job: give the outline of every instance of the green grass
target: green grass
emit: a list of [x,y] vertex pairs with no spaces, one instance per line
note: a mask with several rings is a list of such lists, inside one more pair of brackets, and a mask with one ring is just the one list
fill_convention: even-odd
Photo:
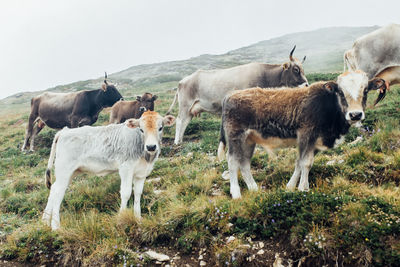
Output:
[[[400,131],[399,114],[400,89],[394,86],[379,106],[368,110],[363,129],[352,128],[346,138],[346,143],[337,148],[317,154],[310,174],[311,192],[285,192],[285,186],[292,173],[297,151],[293,148],[278,150],[275,158],[271,157],[261,150],[257,150],[252,160],[252,172],[260,188],[257,193],[249,193],[241,179],[242,199],[233,201],[229,195],[229,181],[222,180],[221,175],[228,164],[216,160],[220,122],[218,117],[206,113],[193,120],[187,129],[183,145],[178,147],[172,146],[174,128],[165,130],[162,154],[148,179],[161,177],[161,181],[145,184],[141,205],[143,219],[137,222],[131,209],[119,214],[119,178],[117,174],[100,177],[82,174],[72,181],[61,207],[61,230],[53,232],[39,221],[49,193],[44,183],[44,176],[54,130],[46,129],[38,135],[35,153],[21,153],[20,149],[24,136],[27,108],[17,110],[0,120],[0,258],[9,261],[42,265],[76,265],[95,266],[153,264],[141,254],[149,248],[174,256],[178,251],[183,259],[178,265],[198,258],[198,250],[205,247],[207,264],[240,266],[249,264],[258,265],[272,265],[276,253],[281,253],[281,257],[295,261],[301,259],[310,266],[342,264],[346,266],[352,265],[397,266],[400,261],[400,196],[399,192],[400,174]],[[159,77],[165,82],[156,89],[142,87],[129,93],[134,95],[147,91],[159,94],[155,109],[164,115],[174,96],[172,77]],[[269,246],[264,255],[258,255],[250,264],[247,258],[260,250],[254,246],[260,240]],[[309,81],[334,79],[337,74],[311,74]],[[101,113],[97,125],[108,124],[109,109]],[[227,245],[226,239],[233,235],[235,240]],[[352,143],[358,136],[364,137],[360,142]],[[370,104],[377,95],[371,92]],[[132,208],[132,198],[128,204]]]

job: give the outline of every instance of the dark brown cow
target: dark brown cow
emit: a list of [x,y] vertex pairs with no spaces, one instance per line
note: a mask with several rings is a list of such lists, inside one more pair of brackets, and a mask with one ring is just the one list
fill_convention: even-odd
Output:
[[[154,101],[158,98],[157,95],[153,95],[150,93],[144,93],[141,97],[137,95],[137,100],[131,101],[119,101],[112,106],[109,123],[122,123],[128,119],[132,118],[139,119],[143,113],[143,112],[147,110],[154,111]],[[142,106],[146,109],[141,109]]]
[[239,168],[249,190],[257,190],[257,186],[251,174],[250,163],[256,143],[269,150],[298,143],[299,153],[294,172],[287,186],[288,190],[294,190],[301,175],[299,190],[304,191],[309,189],[308,175],[314,159],[314,155],[317,151],[333,147],[337,141],[343,140],[343,135],[347,133],[350,125],[361,121],[364,117],[363,111],[367,98],[367,94],[370,90],[382,88],[386,90],[385,80],[378,78],[373,79],[369,81],[365,73],[359,71],[344,73],[338,77],[338,82],[317,82],[306,88],[291,88],[266,90],[259,88],[255,88],[239,91],[235,91],[225,98],[223,102],[221,137],[221,142],[218,151],[218,157],[223,159],[225,146],[228,145],[228,170],[230,181],[230,192],[233,198],[241,198],[237,176]]
[[116,88],[105,79],[101,89],[93,90],[87,90],[69,93],[60,93],[46,92],[38,96],[32,98],[31,103],[31,111],[25,137],[24,143],[21,149],[23,152],[30,143],[30,150],[34,152],[34,141],[35,137],[46,125],[51,128],[56,129],[61,129],[65,127],[74,128],[86,125],[91,125],[97,121],[98,115],[103,108],[110,107],[123,97]]

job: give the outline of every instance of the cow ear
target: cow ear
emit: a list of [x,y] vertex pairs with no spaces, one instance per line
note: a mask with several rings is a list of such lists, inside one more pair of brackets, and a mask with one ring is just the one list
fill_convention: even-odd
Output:
[[125,121],[125,125],[130,128],[135,128],[139,127],[139,120],[135,119],[129,119]]
[[324,88],[329,91],[333,92],[337,92],[338,90],[338,86],[336,82],[328,82],[324,84]]
[[141,101],[141,96],[137,96],[136,99],[137,101]]
[[108,84],[104,83],[102,85],[102,90],[105,91],[107,90],[107,85]]
[[167,115],[163,118],[163,122],[165,126],[172,126],[175,122],[175,117],[171,115]]
[[289,69],[290,65],[290,64],[291,63],[287,62],[282,65],[284,70],[285,70]]
[[154,101],[159,97],[157,95],[153,95],[152,100]]

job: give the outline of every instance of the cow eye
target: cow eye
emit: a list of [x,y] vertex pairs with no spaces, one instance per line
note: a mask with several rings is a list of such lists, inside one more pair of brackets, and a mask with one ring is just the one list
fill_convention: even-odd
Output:
[[297,73],[299,73],[299,69],[297,68],[298,67],[294,68],[294,71]]
[[163,126],[162,125],[159,129],[159,131],[162,131],[163,130]]

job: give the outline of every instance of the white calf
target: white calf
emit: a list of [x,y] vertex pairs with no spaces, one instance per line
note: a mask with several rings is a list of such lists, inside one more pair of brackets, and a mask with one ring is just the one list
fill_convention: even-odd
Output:
[[[141,217],[140,200],[145,179],[151,172],[160,152],[160,145],[162,136],[163,126],[172,126],[176,119],[170,115],[163,117],[156,112],[148,111],[139,119],[129,119],[123,124],[115,124],[106,126],[94,127],[87,126],[73,129],[65,128],[56,134],[52,146],[46,174],[46,186],[51,189],[47,205],[44,211],[43,220],[55,230],[60,227],[59,209],[66,190],[73,177],[79,173],[86,172],[101,176],[118,171],[121,178],[120,192],[121,196],[121,210],[125,209],[132,192],[132,185],[134,185],[134,213],[137,218]],[[54,161],[56,180],[52,187],[50,174]]]

